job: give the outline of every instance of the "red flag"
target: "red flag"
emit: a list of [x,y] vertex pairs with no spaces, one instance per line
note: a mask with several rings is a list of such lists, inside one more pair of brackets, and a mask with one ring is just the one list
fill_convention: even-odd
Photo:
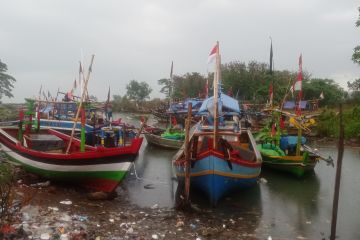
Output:
[[302,53],[299,58],[299,69],[298,73],[297,78],[294,84],[294,90],[297,91],[301,91],[302,89],[302,81],[303,77],[302,70]]
[[215,57],[216,55],[219,51],[219,46],[218,41],[216,44],[212,49],[209,55],[208,59],[208,63],[212,62],[212,61]]
[[172,115],[171,120],[173,126],[177,125],[177,122],[175,116],[173,116]]
[[282,116],[280,116],[280,121],[279,126],[281,129],[285,129],[285,124],[284,117]]

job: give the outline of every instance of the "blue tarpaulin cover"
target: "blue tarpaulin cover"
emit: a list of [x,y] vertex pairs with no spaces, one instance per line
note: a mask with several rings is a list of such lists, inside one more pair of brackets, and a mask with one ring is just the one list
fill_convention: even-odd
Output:
[[[220,112],[224,110],[225,107],[228,111],[239,113],[240,115],[240,109],[239,104],[237,100],[223,93],[220,94],[219,103],[219,110]],[[212,112],[214,108],[214,96],[207,98],[202,104],[199,110],[198,114],[209,112],[212,113]]]
[[[284,109],[294,109],[296,105],[295,102],[296,101],[286,101],[283,106]],[[307,101],[301,101],[300,104],[301,109],[306,109],[307,103]]]

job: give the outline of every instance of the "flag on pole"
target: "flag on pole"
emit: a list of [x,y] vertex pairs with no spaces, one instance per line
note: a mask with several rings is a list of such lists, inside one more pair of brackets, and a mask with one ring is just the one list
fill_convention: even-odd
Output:
[[210,64],[216,56],[216,55],[219,51],[219,47],[218,42],[212,49],[209,55],[208,60],[208,64]]
[[272,106],[273,100],[273,87],[272,83],[270,83],[269,90],[269,102],[270,106]]
[[319,97],[320,99],[324,99],[324,95],[322,91]]
[[273,52],[272,43],[272,39],[271,41],[270,56],[270,74],[274,73],[273,72]]
[[294,90],[297,91],[301,91],[302,89],[302,81],[303,77],[302,70],[302,53],[299,58],[299,69],[298,73],[297,78],[294,84]]

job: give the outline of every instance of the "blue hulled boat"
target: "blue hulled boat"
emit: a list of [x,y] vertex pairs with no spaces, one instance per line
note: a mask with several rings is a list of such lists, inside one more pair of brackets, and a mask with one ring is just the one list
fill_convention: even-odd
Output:
[[[240,126],[240,108],[237,100],[218,91],[220,57],[217,53],[217,71],[215,71],[214,88],[214,96],[205,100],[199,110],[198,115],[200,115],[202,120],[192,128],[189,142],[184,145],[174,157],[173,162],[177,177],[180,181],[184,181],[187,161],[190,165],[190,186],[199,189],[206,193],[212,205],[215,206],[222,197],[228,193],[240,190],[255,185],[261,170],[262,160],[251,131]],[[189,151],[189,159],[186,158],[185,148]]]

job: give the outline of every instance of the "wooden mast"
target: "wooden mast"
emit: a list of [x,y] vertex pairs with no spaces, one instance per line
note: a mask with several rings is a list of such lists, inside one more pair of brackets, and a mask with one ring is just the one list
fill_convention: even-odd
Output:
[[219,48],[219,44],[218,40],[217,42],[216,62],[216,63],[214,75],[214,86],[213,84],[214,92],[214,124],[213,143],[213,148],[217,150],[218,126],[218,102],[219,92],[218,87],[220,75],[220,61]]
[[185,151],[184,149],[185,153],[185,204],[188,204],[189,202],[190,188],[190,164],[191,166],[190,159],[190,130],[192,111],[192,104],[190,103],[188,103],[188,109],[187,118],[185,122]]
[[82,107],[83,101],[85,97],[87,86],[90,76],[91,70],[92,72],[92,67],[95,55],[92,55],[91,61],[86,79],[84,79],[84,85],[83,87],[81,96],[79,105],[77,111],[73,126],[70,139],[67,147],[66,154],[68,154],[70,149],[71,144],[73,139],[74,134],[76,125],[79,117],[80,111]]

